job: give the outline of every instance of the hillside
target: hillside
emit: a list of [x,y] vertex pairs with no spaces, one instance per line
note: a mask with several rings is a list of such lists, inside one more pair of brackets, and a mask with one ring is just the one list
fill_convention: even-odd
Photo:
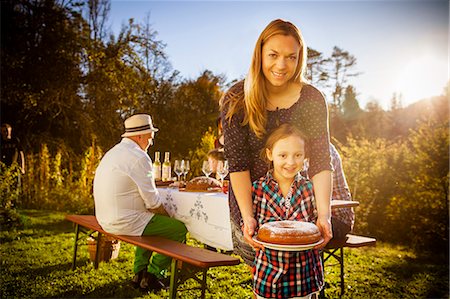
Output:
[[407,123],[413,123],[419,119],[428,120],[435,120],[438,122],[445,122],[449,120],[449,111],[450,101],[448,97],[444,96],[437,96],[421,100],[410,105],[400,110],[402,122]]

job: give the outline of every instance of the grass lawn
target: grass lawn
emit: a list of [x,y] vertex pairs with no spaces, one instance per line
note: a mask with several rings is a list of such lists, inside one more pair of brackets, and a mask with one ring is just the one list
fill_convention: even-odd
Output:
[[[81,246],[78,251],[77,266],[75,271],[71,270],[74,235],[72,223],[65,221],[62,213],[26,210],[21,212],[26,226],[22,230],[0,232],[0,241],[1,263],[0,274],[1,298],[167,298],[168,291],[162,291],[157,294],[144,294],[132,288],[129,282],[133,276],[132,267],[134,247],[122,242],[119,257],[107,263],[101,263],[98,270],[94,269],[89,257],[87,246]],[[449,271],[448,256],[438,256],[431,254],[414,252],[410,249],[378,242],[376,248],[349,249],[345,250],[346,273],[345,278],[347,292],[340,298],[449,298]],[[251,298],[251,277],[247,267],[243,263],[237,266],[212,268],[208,273],[208,287],[207,298]],[[339,298],[340,294],[338,266],[326,266],[326,281],[329,285],[326,292],[328,298]],[[199,298],[200,290],[186,290],[179,293],[178,298]],[[198,285],[192,280],[184,283],[181,288],[188,289]],[[193,240],[189,240],[190,245],[199,245]]]

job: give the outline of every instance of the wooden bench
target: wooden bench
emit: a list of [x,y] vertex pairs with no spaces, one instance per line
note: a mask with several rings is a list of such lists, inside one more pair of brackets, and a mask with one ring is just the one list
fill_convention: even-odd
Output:
[[[324,266],[327,260],[332,257],[335,258],[340,266],[340,277],[341,295],[343,295],[345,291],[344,280],[344,247],[353,248],[358,248],[368,246],[376,246],[376,239],[374,238],[349,234],[347,234],[346,240],[338,241],[332,240],[334,241],[329,242],[321,253]],[[324,288],[321,293],[321,297],[324,298]],[[324,254],[325,252],[327,255],[324,259]]]
[[134,236],[116,235],[108,233],[101,228],[97,221],[96,217],[92,215],[66,215],[65,219],[75,224],[75,237],[72,269],[76,268],[76,259],[79,240],[81,240],[80,233],[92,235],[94,232],[98,232],[97,241],[96,255],[93,267],[98,268],[99,258],[99,246],[102,234],[109,236],[127,243],[165,255],[172,258],[169,294],[169,298],[176,298],[180,275],[179,271],[180,262],[189,264],[201,271],[202,275],[202,279],[197,279],[195,274],[186,278],[194,278],[200,282],[202,294],[200,298],[205,298],[207,270],[212,267],[237,265],[241,262],[238,258],[197,247],[193,247],[182,243],[156,236]]

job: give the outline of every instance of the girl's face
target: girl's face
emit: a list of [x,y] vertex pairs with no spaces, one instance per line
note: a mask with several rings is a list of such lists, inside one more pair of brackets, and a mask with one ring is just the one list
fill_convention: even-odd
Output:
[[262,48],[262,67],[263,73],[269,86],[273,88],[286,87],[288,82],[294,75],[298,62],[300,50],[300,46],[293,36],[277,34],[273,36],[266,41]]
[[273,146],[272,150],[266,149],[266,153],[269,160],[273,162],[274,173],[274,177],[278,182],[287,181],[285,180],[292,181],[298,172],[303,169],[304,162],[305,158],[305,143],[303,139],[297,136],[294,135],[278,140]]
[[213,173],[216,173],[217,171],[218,160],[215,159],[211,157],[208,157],[208,161],[211,169]]

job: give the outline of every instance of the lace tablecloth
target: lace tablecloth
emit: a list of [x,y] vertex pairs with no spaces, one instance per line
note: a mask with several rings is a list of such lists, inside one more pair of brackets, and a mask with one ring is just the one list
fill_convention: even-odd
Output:
[[233,247],[229,209],[228,196],[222,193],[183,192],[170,188],[157,188],[163,200],[163,203],[169,215],[185,223],[190,235],[190,236],[207,245],[225,250],[233,250]]

